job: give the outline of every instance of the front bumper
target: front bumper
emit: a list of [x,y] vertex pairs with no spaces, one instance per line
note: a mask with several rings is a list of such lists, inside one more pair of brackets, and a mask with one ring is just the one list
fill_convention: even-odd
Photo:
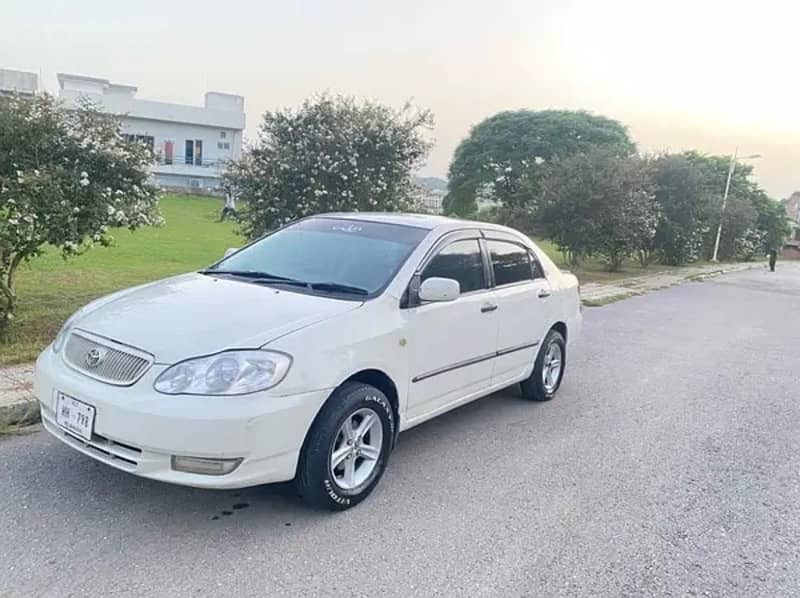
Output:
[[[314,418],[331,391],[327,389],[289,396],[272,396],[267,392],[240,397],[167,396],[154,391],[153,382],[167,366],[153,365],[137,383],[129,387],[118,387],[99,382],[68,367],[60,355],[48,348],[40,355],[36,365],[34,392],[41,405],[43,425],[48,432],[71,447],[109,465],[134,474],[171,483],[204,488],[237,488],[290,480],[294,477],[301,447]],[[55,405],[58,391],[95,407],[94,431],[91,440],[87,441],[61,428],[56,422]],[[203,475],[172,470],[171,459],[173,455],[225,459],[241,458],[243,462],[232,472],[225,475]]]

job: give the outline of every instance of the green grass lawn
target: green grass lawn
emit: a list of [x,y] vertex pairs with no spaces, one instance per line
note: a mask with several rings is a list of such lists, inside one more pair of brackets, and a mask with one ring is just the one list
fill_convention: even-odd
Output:
[[[43,255],[22,266],[18,275],[19,308],[7,339],[0,342],[0,366],[31,361],[44,346],[54,337],[64,320],[73,312],[93,299],[116,290],[179,273],[195,270],[211,263],[223,255],[225,249],[241,245],[243,241],[237,234],[235,223],[217,223],[221,202],[214,199],[189,196],[166,196],[160,204],[166,223],[163,227],[142,229],[132,233],[126,230],[115,231],[115,246],[108,248],[97,247],[78,257],[65,261],[57,250],[49,249]],[[608,281],[642,274],[643,270],[633,263],[626,266],[622,272],[608,273],[600,262],[588,262],[575,272],[582,282]],[[564,267],[562,255],[548,241],[539,243],[560,267]],[[668,270],[663,266],[652,266],[649,271]]]
[[106,248],[96,247],[82,255],[65,261],[57,250],[51,249],[20,268],[17,284],[19,307],[7,340],[0,344],[0,366],[30,361],[55,335],[63,322],[73,312],[93,299],[116,290],[167,276],[197,269],[219,259],[227,248],[241,245],[243,241],[236,233],[235,223],[217,223],[221,202],[215,199],[186,196],[165,196],[160,205],[166,222],[163,227],[141,229],[134,232],[119,230],[114,232],[115,246]]
[[[633,260],[627,261],[619,271],[609,272],[605,263],[595,259],[583,261],[577,268],[567,265],[562,255],[554,244],[546,240],[536,240],[537,245],[562,269],[572,271],[579,279],[582,284],[589,283],[600,283],[617,281],[622,279],[680,269],[680,267],[652,264],[646,268],[642,268],[639,263]],[[701,265],[701,261],[692,265]]]

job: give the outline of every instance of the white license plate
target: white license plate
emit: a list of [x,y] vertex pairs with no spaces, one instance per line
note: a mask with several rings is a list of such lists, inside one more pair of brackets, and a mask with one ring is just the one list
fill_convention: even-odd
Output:
[[95,407],[82,402],[69,396],[59,392],[57,396],[56,420],[59,426],[75,434],[88,441],[91,440],[94,425],[95,413]]

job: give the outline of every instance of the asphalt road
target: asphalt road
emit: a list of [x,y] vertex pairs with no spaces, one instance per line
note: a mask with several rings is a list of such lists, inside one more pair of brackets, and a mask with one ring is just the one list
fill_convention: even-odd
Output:
[[307,511],[285,486],[213,493],[142,480],[89,460],[41,433],[0,439],[0,595],[5,596],[383,596],[800,596],[800,267],[781,263],[777,274],[757,270],[689,284],[587,311],[583,346],[572,358],[561,394],[549,404],[527,403],[511,392],[488,397],[405,433],[379,488],[365,504],[339,515]]

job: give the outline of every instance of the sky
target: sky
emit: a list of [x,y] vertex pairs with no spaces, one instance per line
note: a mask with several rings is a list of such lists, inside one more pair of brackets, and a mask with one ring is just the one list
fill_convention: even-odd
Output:
[[56,72],[91,75],[138,86],[142,98],[201,105],[206,89],[244,95],[250,137],[254,137],[262,112],[296,105],[320,90],[373,99],[398,107],[408,100],[435,113],[434,147],[422,174],[444,176],[455,148],[475,124],[499,111],[513,109],[580,109],[614,118],[625,124],[641,150],[651,152],[690,149],[719,154],[761,155],[752,161],[757,179],[775,199],[800,189],[800,2],[793,0],[524,0],[393,0],[252,0],[172,2],[109,0],[0,0],[0,67],[39,72],[44,89],[56,92]]

